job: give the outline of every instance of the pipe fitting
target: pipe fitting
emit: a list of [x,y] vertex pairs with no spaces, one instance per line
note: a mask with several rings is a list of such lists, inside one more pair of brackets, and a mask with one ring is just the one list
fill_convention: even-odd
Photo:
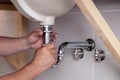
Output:
[[58,56],[56,65],[59,65],[63,60],[65,53],[64,54],[65,49],[70,48],[74,49],[79,48],[84,49],[88,51],[92,51],[95,47],[95,43],[94,40],[90,39],[88,39],[84,42],[63,42],[60,46],[58,50]]
[[98,50],[97,48],[95,51],[94,58],[96,62],[101,62],[101,61],[105,60],[105,52],[102,50]]
[[79,60],[83,58],[84,56],[84,50],[80,48],[75,49],[75,52],[73,53],[73,57],[75,60]]
[[49,44],[50,42],[50,36],[52,29],[53,28],[49,25],[43,25],[43,29],[44,39],[44,44]]

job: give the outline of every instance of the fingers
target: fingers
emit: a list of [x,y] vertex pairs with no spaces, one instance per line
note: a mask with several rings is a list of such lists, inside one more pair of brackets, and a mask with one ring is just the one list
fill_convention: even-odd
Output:
[[36,36],[42,36],[43,34],[43,32],[41,28],[39,28],[37,29],[32,32],[34,36],[38,37]]
[[54,44],[48,44],[45,46],[49,49],[55,49],[55,48]]
[[47,48],[48,47],[50,50],[51,48],[51,53],[52,53],[54,58],[55,58],[56,61],[57,59],[57,52],[54,45],[52,44],[48,44]]
[[53,44],[49,44],[45,46],[47,47],[46,48],[51,50],[51,53],[55,53],[56,55],[57,52],[55,48],[55,45]]
[[58,58],[56,49],[54,48],[50,50],[50,52],[52,56],[54,61],[53,65],[57,62],[57,58]]
[[[40,61],[40,64],[43,63],[42,66],[49,68],[52,66],[57,62],[57,52],[54,45],[53,44],[49,44],[39,49],[39,50],[37,50],[35,58],[34,58],[35,61],[34,62],[37,62]],[[36,60],[36,58],[39,60]],[[44,63],[43,63],[44,62]]]
[[51,38],[52,39],[49,41],[54,42],[57,40],[57,36],[58,36],[56,32],[52,32],[50,36]]
[[58,58],[56,50],[51,50],[52,54],[53,52],[53,57],[56,61],[57,60],[57,56]]
[[[42,28],[37,28],[39,29],[35,29],[33,32],[35,36],[42,36],[43,35],[43,31]],[[57,37],[57,34],[54,30],[53,28],[52,31],[50,32],[52,32],[50,36],[51,38],[51,42],[55,42]]]
[[[37,28],[39,29],[34,30],[31,35],[33,37],[40,38],[41,36],[43,40],[44,38],[43,34],[44,36],[43,31],[41,28]],[[57,33],[52,29],[52,33],[50,35],[50,42],[53,43],[55,42],[57,37]]]

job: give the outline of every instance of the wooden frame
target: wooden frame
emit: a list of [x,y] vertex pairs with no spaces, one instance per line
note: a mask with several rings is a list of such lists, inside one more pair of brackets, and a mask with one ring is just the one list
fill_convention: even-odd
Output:
[[9,10],[9,11],[11,10],[14,11],[12,10],[17,11],[17,10],[13,5],[7,4],[0,4],[0,10]]

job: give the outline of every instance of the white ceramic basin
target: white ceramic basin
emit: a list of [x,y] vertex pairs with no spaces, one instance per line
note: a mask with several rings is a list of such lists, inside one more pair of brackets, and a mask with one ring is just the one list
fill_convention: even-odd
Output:
[[57,17],[65,14],[72,9],[74,5],[75,5],[74,0],[11,0],[12,2],[21,13],[28,18],[36,21],[40,21],[42,23],[40,24],[44,24],[53,25],[54,24],[54,20],[56,16]]

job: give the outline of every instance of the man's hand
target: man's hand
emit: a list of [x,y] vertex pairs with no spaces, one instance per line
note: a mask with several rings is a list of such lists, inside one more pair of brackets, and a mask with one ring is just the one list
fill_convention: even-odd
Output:
[[[34,30],[31,34],[28,35],[26,39],[27,39],[27,42],[30,47],[34,49],[38,49],[42,47],[44,42],[43,39],[44,41],[43,37],[43,33],[42,29],[38,29]],[[57,41],[56,40],[57,32],[56,34],[53,30],[51,36],[51,42]]]
[[57,52],[53,44],[49,44],[45,46],[36,51],[35,55],[32,62],[34,65],[35,66],[37,67],[35,68],[39,67],[37,68],[42,68],[43,71],[51,67],[52,67],[52,64],[53,66],[56,62],[57,58]]
[[55,63],[57,59],[57,54],[55,48],[53,44],[49,44],[37,50],[33,59],[31,63],[26,66],[22,69],[14,73],[1,77],[0,76],[0,80],[33,80],[34,79],[43,72],[49,68],[51,68],[54,63],[55,65]]

